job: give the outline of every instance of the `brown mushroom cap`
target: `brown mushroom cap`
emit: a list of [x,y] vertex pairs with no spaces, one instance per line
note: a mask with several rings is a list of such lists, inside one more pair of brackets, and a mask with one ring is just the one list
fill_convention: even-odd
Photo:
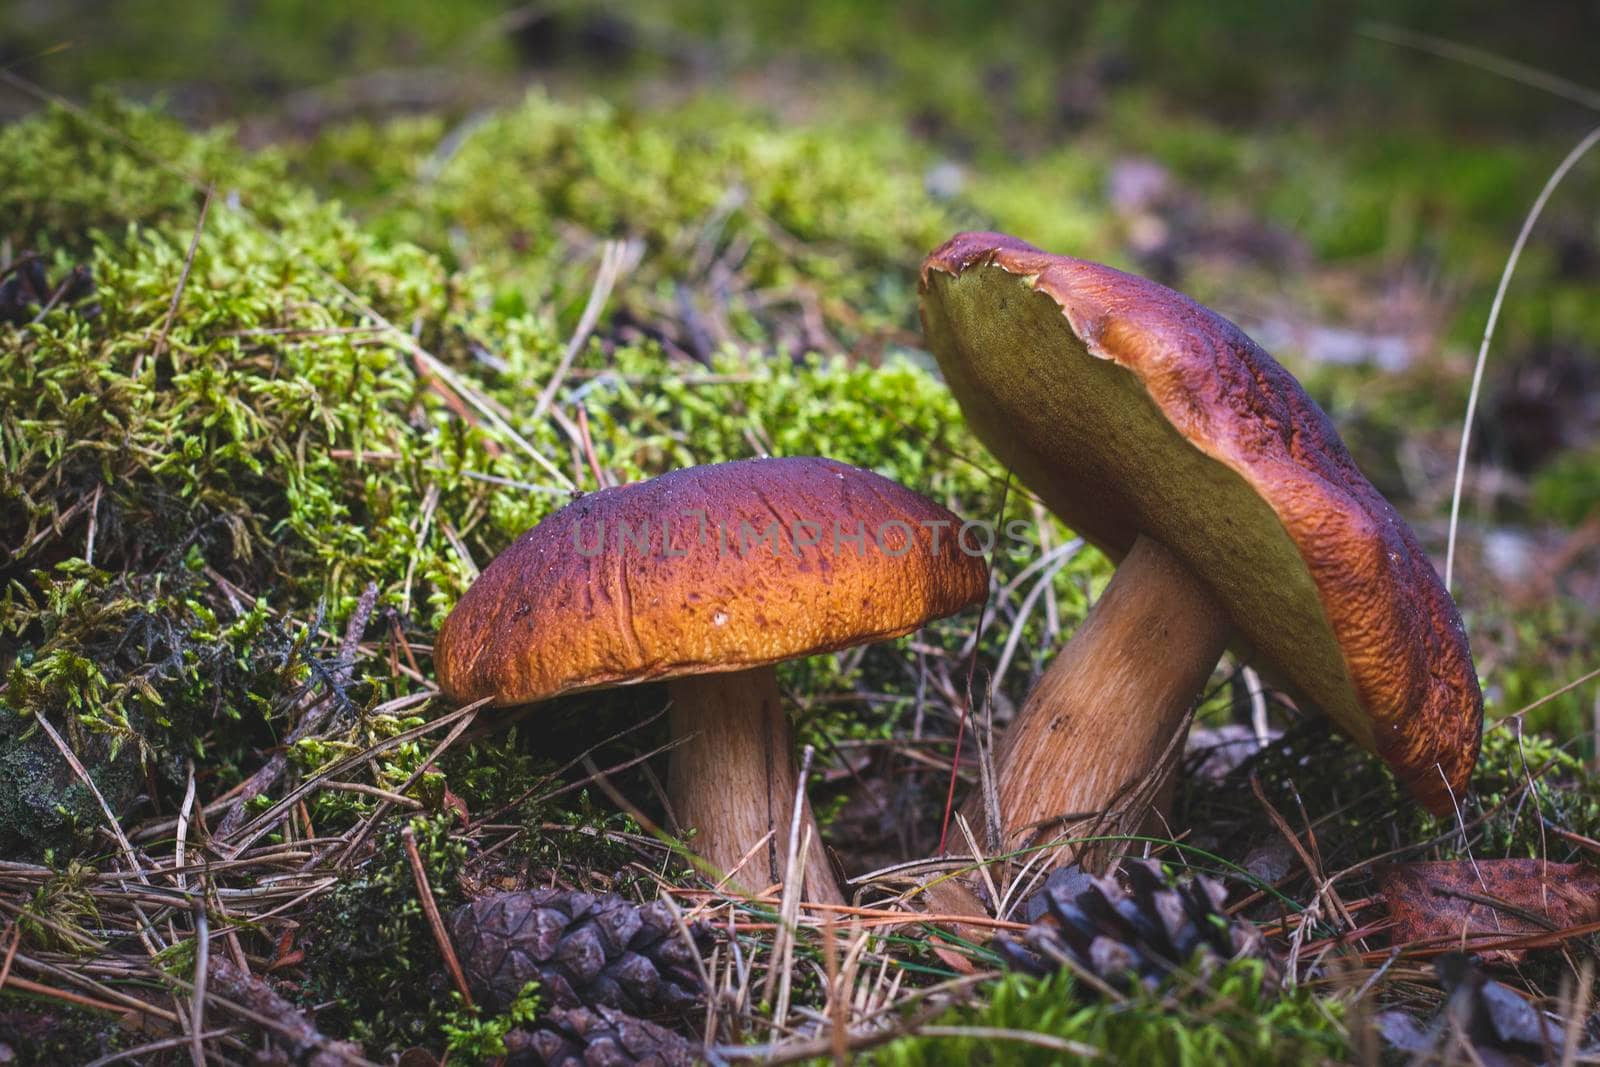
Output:
[[677,470],[652,480],[591,493],[548,517],[495,559],[464,595],[439,632],[434,655],[441,688],[457,701],[491,698],[499,705],[526,703],[581,689],[695,674],[740,670],[900,636],[982,600],[988,588],[984,560],[957,547],[960,520],[945,508],[875,473],[826,459],[800,457],[749,460]]
[[921,274],[923,322],[931,346],[974,431],[1056,514],[1118,560],[1141,533],[1159,540],[1211,587],[1238,631],[1294,689],[1320,707],[1350,736],[1385,759],[1419,799],[1436,813],[1450,810],[1450,789],[1459,796],[1476,761],[1482,727],[1482,698],[1459,613],[1408,525],[1358,470],[1327,417],[1287,372],[1231,322],[1169,288],[1101,265],[1049,254],[1003,234],[971,233],[955,236],[928,257]]

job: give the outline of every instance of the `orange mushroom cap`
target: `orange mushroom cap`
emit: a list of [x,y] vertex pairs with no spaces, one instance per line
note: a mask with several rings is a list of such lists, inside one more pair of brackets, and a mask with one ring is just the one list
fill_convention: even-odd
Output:
[[987,591],[986,565],[956,543],[961,520],[937,503],[874,473],[820,457],[749,460],[681,469],[650,480],[587,494],[530,529],[488,566],[453,610],[439,633],[433,656],[444,693],[461,701],[490,697],[497,705],[529,703],[576,690],[686,675],[740,670],[905,635],[932,620],[982,601]]
[[1479,751],[1483,699],[1458,611],[1408,525],[1357,468],[1326,415],[1283,368],[1232,323],[1172,289],[1104,266],[1046,253],[1005,234],[964,233],[932,252],[921,270],[922,316],[927,339],[973,430],[1057,515],[1118,560],[1141,534],[1158,539],[1212,589],[1238,632],[1294,690],[1320,707],[1350,736],[1383,758],[1427,808],[1442,814],[1465,788]]

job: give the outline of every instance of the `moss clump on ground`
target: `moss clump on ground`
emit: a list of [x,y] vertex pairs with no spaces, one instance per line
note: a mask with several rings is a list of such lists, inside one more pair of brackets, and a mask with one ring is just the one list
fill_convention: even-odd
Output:
[[[585,460],[555,421],[530,417],[571,328],[571,308],[534,292],[510,301],[484,270],[366,230],[217,135],[196,139],[150,113],[105,100],[85,117],[55,110],[6,130],[0,148],[27,156],[7,194],[10,247],[40,250],[55,268],[82,261],[95,279],[98,315],[62,306],[7,332],[0,350],[1,541],[21,547],[4,560],[0,664],[7,673],[7,759],[40,772],[22,784],[48,801],[18,847],[56,846],[55,863],[92,844],[104,817],[42,744],[35,720],[47,717],[83,755],[117,815],[133,819],[175,811],[192,761],[202,796],[222,794],[283,740],[310,695],[328,690],[338,705],[331,732],[288,750],[289,773],[306,777],[340,756],[421,722],[380,708],[410,685],[364,668],[337,685],[337,635],[369,584],[378,590],[373,632],[424,645],[472,572],[572,493],[596,485]],[[597,462],[615,481],[760,453],[822,453],[871,467],[974,515],[1028,516],[1025,500],[994,479],[934,376],[899,354],[874,367],[832,357],[772,358],[791,316],[750,315],[746,351],[721,350],[703,367],[602,326],[573,364],[559,407],[585,406]],[[359,859],[306,920],[304,1000],[331,1003],[319,1026],[397,1051],[437,1033],[450,1008],[393,830],[381,831],[372,858]],[[839,244],[833,238],[913,187],[873,186],[880,191],[794,238],[743,218],[738,238],[778,284],[863,285],[933,241],[935,210],[915,229]],[[771,210],[801,229],[808,197],[841,201],[849,174],[871,172],[872,152],[808,173],[803,156],[820,143],[745,126],[720,136]],[[607,833],[637,829],[604,819],[585,795],[574,812],[526,802],[509,814],[529,827],[512,856],[541,868],[629,864]],[[519,754],[462,750],[417,784],[431,804],[444,780],[470,812],[491,812],[518,793],[480,760],[517,764]],[[702,203],[661,202],[646,244],[667,264],[704,220]],[[304,812],[320,833],[338,834],[374,813],[370,797],[324,790]],[[430,880],[446,905],[455,898],[463,855],[439,820],[428,821]],[[877,332],[909,320],[911,273],[898,286],[854,293],[880,316]],[[879,693],[909,693],[917,683],[880,650],[853,664]],[[558,141],[605,116],[534,101],[516,121],[556,123]],[[376,785],[397,789],[428,750],[410,743],[376,761]],[[187,266],[205,196],[143,152],[144,144],[217,184]],[[56,197],[52,176],[66,169],[107,196]],[[1105,567],[1090,553],[1058,577],[1066,604],[1084,570]],[[626,183],[599,191],[619,205],[591,204],[593,222],[631,202]],[[557,198],[523,224],[548,230],[572,205]],[[834,666],[797,666],[800,695]],[[815,713],[809,728],[831,742],[838,717]],[[370,996],[394,985],[410,990],[398,1008]],[[955,648],[967,633],[955,625],[927,636]],[[1044,646],[1036,622],[1015,663]]]
[[494,279],[496,305],[511,310],[549,305],[575,316],[593,279],[593,243],[612,238],[639,241],[639,264],[621,284],[616,299],[627,318],[642,326],[691,318],[675,336],[680,346],[703,360],[724,343],[786,344],[793,355],[811,347],[832,348],[910,324],[912,265],[952,229],[952,218],[921,191],[924,152],[883,126],[789,128],[729,107],[705,103],[669,112],[637,112],[594,100],[572,105],[535,93],[517,108],[456,128],[439,119],[334,128],[305,148],[301,159],[338,195],[352,196],[374,232],[416,240],[456,264],[478,266]]
[[266,198],[259,206],[275,221],[274,208],[291,206],[303,211],[310,205],[306,198],[268,194],[282,188],[283,170],[269,161],[248,160],[233,144],[232,131],[225,127],[202,133],[191,132],[156,111],[134,106],[109,93],[99,93],[85,113],[54,107],[23,121],[0,127],[0,160],[4,160],[6,181],[0,184],[0,217],[5,219],[3,231],[17,253],[27,249],[85,251],[98,233],[104,241],[117,238],[134,225],[156,228],[192,226],[200,188],[212,182],[222,191]]
[[[6,197],[29,210],[8,216],[11,245],[84,261],[94,276],[99,314],[87,319],[68,306],[8,331],[0,351],[1,541],[22,547],[1,564],[0,666],[8,672],[7,705],[22,724],[36,714],[105,736],[165,806],[184,757],[197,758],[220,790],[273,736],[300,686],[312,682],[363,588],[376,585],[380,615],[424,645],[471,572],[594,477],[556,421],[532,418],[540,388],[561,358],[563,315],[551,304],[508,309],[479,270],[456,270],[413,244],[376,238],[293,184],[270,159],[260,170],[218,136],[190,137],[150,114],[105,102],[86,119],[56,110],[6,130],[0,147],[27,157]],[[794,361],[724,351],[705,369],[603,331],[575,361],[558,405],[584,405],[599,465],[616,481],[760,453],[825,454],[871,467],[974,515],[998,515],[1004,486],[990,477],[951,400],[930,374],[896,355],[877,368],[833,358]],[[72,168],[86,189],[117,187],[125,175],[160,171],[145,142],[222,182],[205,218],[176,312],[170,315],[204,197],[176,180],[150,179],[120,225],[106,202],[55,197],[53,175]],[[761,194],[774,212],[789,183],[822,182],[807,195],[831,204],[848,192],[835,186],[874,157],[806,172],[797,143],[738,126],[721,143],[746,162],[770,158],[777,178]],[[874,268],[827,251],[829,228],[856,225],[849,213],[807,237],[821,258],[793,261],[778,239],[745,234],[749,254],[767,257],[774,282],[828,265],[866,279],[926,237],[922,232],[860,238]],[[588,141],[587,122],[625,137],[623,120],[535,101],[508,120],[518,130],[553,124],[555,142]],[[636,185],[624,183],[587,192],[589,220],[620,216]],[[571,205],[553,198],[524,223],[548,231]],[[657,202],[652,243],[671,245],[671,198]],[[358,692],[368,708],[400,692],[389,681]],[[701,224],[701,201],[678,204],[682,228]],[[904,291],[883,313],[903,320],[910,298]],[[452,211],[466,194],[453,188],[439,194]],[[1013,493],[1007,515],[1028,514]],[[108,133],[127,128],[134,148]]]
[[[413,1045],[431,1041],[452,1009],[448,988],[399,831],[390,829],[377,842],[374,856],[344,877],[314,911],[300,938],[309,962],[300,990],[306,1002],[332,1005],[318,1014],[321,1027],[360,1042],[369,1049],[397,1053]],[[414,819],[410,822],[437,905],[444,912],[462,902],[458,876],[468,854],[465,843],[451,838],[449,816]]]
[[1348,1041],[1340,1022],[1341,1006],[1302,989],[1284,994],[1264,988],[1258,960],[1228,964],[1209,984],[1188,992],[1141,992],[1111,1003],[1086,997],[1068,972],[1044,981],[1012,975],[984,990],[981,1006],[951,1012],[933,1024],[948,1029],[936,1036],[910,1036],[864,1054],[866,1062],[903,1067],[973,1064],[1049,1064],[1095,1062],[1170,1064],[1185,1067],[1265,1065],[1318,1061],[1343,1056]]

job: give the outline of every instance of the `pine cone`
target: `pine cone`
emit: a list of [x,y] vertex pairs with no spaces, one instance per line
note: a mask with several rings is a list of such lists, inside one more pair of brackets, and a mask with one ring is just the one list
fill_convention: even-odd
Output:
[[601,1006],[594,1009],[553,1009],[544,1017],[538,1030],[514,1030],[506,1033],[507,1067],[630,1067],[688,1067],[696,1061],[692,1045],[682,1036],[614,1009]]
[[1120,871],[1128,885],[1126,891],[1113,877],[1097,878],[1075,866],[1053,871],[1043,888],[1027,899],[1026,912],[1030,925],[1019,940],[1003,934],[996,937],[995,946],[1010,967],[1039,976],[1059,970],[1067,960],[1111,985],[1126,989],[1136,982],[1154,990],[1166,975],[1195,961],[1201,973],[1209,973],[1218,962],[1256,955],[1266,960],[1268,981],[1276,985],[1278,974],[1259,934],[1250,924],[1233,920],[1223,910],[1227,892],[1218,882],[1200,875],[1172,885],[1154,861],[1124,860]]
[[[491,1011],[504,1010],[529,981],[538,981],[547,1006],[569,1009],[602,1006],[637,1014],[688,1008],[698,1002],[703,993],[694,948],[684,942],[670,909],[662,901],[638,906],[615,895],[595,897],[583,892],[544,889],[488,895],[455,911],[450,928],[473,995]],[[700,944],[710,933],[702,928],[690,932]]]
[[[1381,1012],[1375,1020],[1378,1031],[1390,1046],[1411,1056],[1412,1062],[1473,1063],[1494,1067],[1529,1067],[1542,1064],[1576,1062],[1562,1057],[1564,1036],[1559,1017],[1542,1012],[1507,985],[1490,979],[1477,958],[1449,952],[1435,960],[1433,966],[1446,996],[1440,1014],[1427,1025],[1398,1009]],[[1577,1048],[1577,1061],[1590,1062],[1600,1047]]]

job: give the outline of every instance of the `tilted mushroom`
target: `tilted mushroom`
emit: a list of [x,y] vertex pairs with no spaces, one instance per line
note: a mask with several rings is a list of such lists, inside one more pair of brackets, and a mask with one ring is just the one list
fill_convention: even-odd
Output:
[[[767,834],[768,843],[738,880],[746,886],[783,880],[797,777],[788,722],[781,705],[773,666],[779,662],[897,637],[981,601],[988,590],[985,563],[954,544],[960,520],[932,501],[876,474],[825,458],[756,459],[686,469],[584,496],[531,529],[489,565],[455,607],[438,635],[434,655],[440,685],[451,698],[521,705],[581,690],[658,680],[668,681],[671,734],[683,740],[671,752],[667,799],[681,825],[696,828],[695,850],[719,870],[729,871]],[[808,898],[842,900],[807,803],[800,816],[814,842],[804,869]]]
[[1243,649],[1390,767],[1428,809],[1443,814],[1465,788],[1481,742],[1482,698],[1459,613],[1409,527],[1358,470],[1327,417],[1285,370],[1228,320],[1168,288],[1100,265],[1049,254],[1003,234],[959,234],[930,255],[921,272],[921,310],[928,343],[975,434],[1057,515],[1120,563],[1114,578],[1067,649],[1052,663],[997,747],[997,789],[1004,846],[1057,838],[1067,816],[1110,811],[1095,833],[1127,833],[1138,827],[1180,748],[1192,705],[1226,645]]

